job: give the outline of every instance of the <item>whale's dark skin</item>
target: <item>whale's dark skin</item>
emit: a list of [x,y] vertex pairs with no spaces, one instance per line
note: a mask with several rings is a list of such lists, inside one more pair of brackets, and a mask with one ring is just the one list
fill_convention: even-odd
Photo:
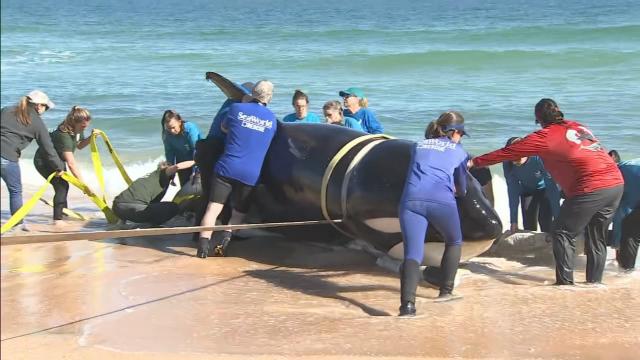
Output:
[[[402,257],[402,239],[398,219],[398,209],[409,165],[413,142],[399,139],[382,139],[371,138],[357,145],[343,155],[336,164],[326,187],[327,211],[331,219],[343,219],[337,226],[348,236],[366,241],[382,252],[390,252],[392,256]],[[259,183],[254,194],[253,201],[262,222],[280,222],[324,219],[321,204],[323,177],[332,159],[349,142],[367,134],[336,125],[301,123],[279,123],[276,134],[266,156]],[[497,214],[483,194],[480,184],[468,173],[467,194],[457,200],[461,221],[463,240],[463,259],[476,256],[486,250],[502,231],[502,225]],[[237,85],[217,73],[209,72],[205,77],[214,83],[231,99],[239,100],[244,94]],[[436,230],[429,229],[424,241],[428,244],[440,244],[441,250],[435,252],[425,246],[425,255],[432,251],[432,260],[425,259],[425,264],[438,265],[443,247],[443,240]],[[329,225],[313,228],[314,240],[331,241],[339,234],[336,230],[327,232]],[[380,141],[366,152],[351,170],[349,178],[345,179],[348,165],[369,143]],[[300,228],[279,230],[285,233],[300,232]],[[296,239],[308,239],[310,228],[306,233]],[[345,201],[342,199],[344,181],[346,184]]]

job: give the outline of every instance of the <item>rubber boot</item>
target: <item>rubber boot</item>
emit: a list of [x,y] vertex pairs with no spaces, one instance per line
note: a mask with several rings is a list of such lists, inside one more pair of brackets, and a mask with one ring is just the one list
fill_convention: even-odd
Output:
[[410,259],[404,261],[401,268],[401,305],[399,308],[399,316],[415,316],[416,312],[415,304],[416,292],[418,284],[421,278],[421,274],[418,262]]
[[446,245],[440,267],[441,271],[441,280],[440,293],[439,297],[451,297],[455,283],[455,279],[461,256],[461,245]]
[[225,256],[226,249],[231,240],[232,235],[232,231],[223,231],[217,235],[212,236],[213,248],[213,255],[217,257],[221,257]]
[[200,237],[198,241],[198,248],[196,256],[203,259],[208,257],[210,246],[210,241],[208,238],[204,237]]

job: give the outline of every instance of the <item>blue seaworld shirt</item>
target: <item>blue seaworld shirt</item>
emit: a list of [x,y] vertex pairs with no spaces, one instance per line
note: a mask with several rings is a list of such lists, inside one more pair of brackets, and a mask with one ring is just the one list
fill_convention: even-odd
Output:
[[354,114],[348,109],[344,109],[344,116],[354,118],[359,121],[362,128],[365,132],[372,134],[379,134],[385,132],[382,126],[379,122],[373,111],[367,108],[361,108]]
[[236,180],[254,187],[258,181],[266,153],[275,134],[277,126],[276,115],[266,107],[257,102],[232,104],[223,123],[227,130],[225,150],[215,166],[215,173]]
[[414,146],[409,169],[402,197],[403,201],[417,200],[450,203],[455,201],[456,188],[458,194],[463,196],[466,192],[466,175],[467,169],[466,165],[468,156],[461,144],[453,142],[447,137],[439,137],[441,138],[426,139],[419,142]]
[[299,119],[297,118],[295,113],[293,113],[286,115],[282,121],[285,122],[299,122],[316,123],[320,123],[322,122],[320,118],[317,114],[309,112],[305,118]]
[[618,248],[621,238],[621,228],[623,219],[635,209],[640,208],[640,158],[636,158],[628,161],[621,161],[618,165],[624,179],[624,191],[618,208],[613,218],[613,245]]
[[525,163],[519,166],[515,165],[511,162],[503,162],[503,170],[508,189],[510,216],[511,223],[517,223],[518,219],[518,209],[521,196],[533,194],[536,190],[547,189],[545,194],[551,205],[552,216],[557,217],[559,212],[560,193],[558,187],[544,167],[541,159],[537,156],[530,156]]
[[215,116],[211,126],[208,133],[207,138],[215,138],[223,140],[226,138],[226,134],[221,130],[221,125],[222,121],[226,118],[230,106],[235,103],[240,103],[240,101],[229,99],[227,99],[222,105],[219,110]]
[[196,124],[185,120],[184,125],[184,132],[180,134],[176,135],[171,134],[163,130],[163,140],[165,152],[166,161],[172,164],[175,164],[182,161],[193,160],[195,148],[195,143],[202,138],[200,131]]

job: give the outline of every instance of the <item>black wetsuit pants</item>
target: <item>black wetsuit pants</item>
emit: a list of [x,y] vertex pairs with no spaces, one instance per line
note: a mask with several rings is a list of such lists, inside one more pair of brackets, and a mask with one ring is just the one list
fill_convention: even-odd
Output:
[[177,204],[172,202],[154,202],[149,204],[145,204],[140,202],[114,202],[113,207],[113,211],[120,219],[138,223],[150,223],[156,225],[164,223],[178,214],[179,208]]
[[619,257],[618,261],[620,266],[625,269],[634,269],[640,243],[640,208],[636,208],[623,219],[622,224],[621,242],[620,244]]
[[[209,200],[214,167],[219,158],[224,152],[224,140],[215,138],[200,139],[196,144],[196,152],[194,160],[200,171],[202,190],[202,195],[200,198],[200,203],[196,211],[195,218],[195,225],[199,226],[206,211]],[[220,218],[223,223],[226,223],[230,217],[229,207],[226,205]],[[193,233],[193,240],[197,242],[199,238],[199,233]]]
[[[60,177],[55,177],[51,179],[51,184],[55,192],[53,200],[53,220],[63,220],[63,209],[68,207],[67,200],[68,193],[69,189],[69,183],[65,180]],[[45,179],[55,171],[47,165],[42,165],[38,162],[33,162],[37,170]]]
[[585,252],[587,257],[586,276],[587,282],[601,282],[606,258],[606,241],[607,229],[617,208],[623,193],[623,185],[599,190],[589,193],[575,196],[563,202],[558,218],[553,223],[553,250],[556,266],[556,284],[561,285],[574,284],[573,276],[576,238],[586,227],[585,246]]
[[552,228],[552,214],[550,202],[546,196],[546,192],[545,189],[537,189],[534,193],[521,196],[521,207],[523,218],[523,225],[525,230],[533,231],[537,231],[539,222],[540,225],[540,230],[543,232],[550,232]]

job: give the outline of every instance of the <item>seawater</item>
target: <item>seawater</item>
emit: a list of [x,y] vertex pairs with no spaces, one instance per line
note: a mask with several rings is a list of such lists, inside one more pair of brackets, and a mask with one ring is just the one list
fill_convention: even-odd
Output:
[[[105,130],[134,178],[154,168],[163,155],[160,121],[164,109],[174,109],[206,133],[213,117],[225,96],[203,77],[206,71],[216,71],[237,82],[271,79],[275,85],[275,96],[271,107],[280,118],[293,111],[290,98],[296,88],[309,94],[312,112],[320,113],[323,102],[339,98],[338,91],[351,86],[362,87],[389,135],[415,140],[420,139],[426,124],[444,110],[455,109],[464,113],[471,137],[463,141],[466,149],[475,155],[501,147],[509,137],[535,131],[533,106],[542,96],[557,99],[567,117],[587,124],[608,149],[618,149],[626,159],[640,156],[637,137],[640,128],[640,4],[635,0],[593,1],[348,1],[294,3],[287,1],[115,1],[102,2],[34,0],[1,1],[1,106],[11,105],[30,90],[40,88],[47,92],[58,106],[45,114],[45,121],[52,130],[74,104],[84,106],[93,113],[92,127]],[[31,144],[21,160],[26,183],[42,184],[31,163],[36,146]],[[76,153],[86,173],[92,173],[88,149]],[[117,177],[114,165],[104,158],[107,173]]]

